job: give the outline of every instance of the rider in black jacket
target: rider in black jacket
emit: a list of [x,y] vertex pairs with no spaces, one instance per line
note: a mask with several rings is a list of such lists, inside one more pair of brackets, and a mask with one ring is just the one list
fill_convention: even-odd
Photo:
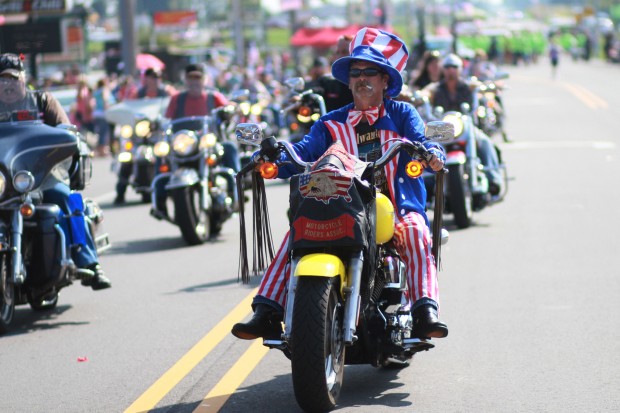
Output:
[[[24,66],[20,57],[14,54],[0,54],[0,112],[9,111],[13,108],[22,107],[24,99],[31,99],[43,116],[44,123],[53,126],[63,123],[69,124],[70,122],[60,103],[50,94],[46,92],[27,91]],[[87,225],[86,232],[86,241],[83,246],[73,252],[73,259],[77,267],[91,271],[95,276],[82,279],[82,285],[91,286],[93,290],[99,290],[111,287],[111,282],[104,274],[102,267],[99,263],[95,245]],[[67,176],[60,179],[56,177],[51,178],[47,187],[43,192],[43,202],[57,204],[66,215],[70,214],[69,196],[71,192]],[[66,234],[68,238],[72,234]]]

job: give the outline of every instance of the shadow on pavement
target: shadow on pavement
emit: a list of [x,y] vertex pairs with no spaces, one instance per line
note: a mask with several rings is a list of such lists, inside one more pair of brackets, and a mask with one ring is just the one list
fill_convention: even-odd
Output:
[[156,238],[130,241],[126,242],[112,242],[112,247],[104,253],[107,255],[126,254],[137,254],[169,250],[180,248],[189,248],[186,242],[179,236],[173,236],[175,237],[163,238]]
[[55,322],[57,318],[72,307],[71,305],[60,305],[52,310],[39,312],[31,310],[28,306],[21,306],[16,308],[10,331],[3,336],[12,336],[29,333],[28,332],[55,329],[67,326],[73,326],[90,324],[90,322]]

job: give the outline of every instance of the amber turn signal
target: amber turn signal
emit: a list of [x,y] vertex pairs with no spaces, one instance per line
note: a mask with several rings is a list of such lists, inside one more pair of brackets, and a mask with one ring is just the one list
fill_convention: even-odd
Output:
[[266,179],[274,179],[278,174],[278,166],[274,163],[269,162],[265,162],[258,167],[258,171],[263,178]]
[[299,108],[298,112],[301,116],[308,117],[312,114],[312,110],[308,107],[307,106],[303,106]]
[[20,209],[20,213],[23,217],[28,218],[32,217],[34,214],[34,206],[29,203],[25,203],[21,205]]
[[424,168],[421,162],[417,161],[418,160],[413,160],[408,163],[406,168],[406,172],[408,176],[412,178],[416,178],[422,175]]

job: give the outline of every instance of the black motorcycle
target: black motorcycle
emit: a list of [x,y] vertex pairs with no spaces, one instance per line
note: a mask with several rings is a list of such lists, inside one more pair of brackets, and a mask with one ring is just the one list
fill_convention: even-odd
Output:
[[[191,245],[202,244],[212,236],[219,234],[225,221],[231,217],[237,204],[237,198],[234,189],[234,170],[220,165],[224,150],[216,135],[218,128],[219,117],[216,110],[211,116],[198,116],[181,118],[171,121],[165,130],[165,139],[155,145],[154,153],[159,159],[159,173],[152,181],[152,204],[151,215],[158,219],[164,219],[178,226],[185,241]],[[170,215],[167,200],[172,200],[174,213]]]
[[[333,144],[322,157],[313,164],[301,160],[288,142],[265,137],[257,124],[242,124],[237,127],[238,139],[260,144],[260,149],[245,169],[253,171],[259,196],[254,197],[254,260],[249,260],[245,234],[245,218],[241,208],[242,253],[241,264],[243,281],[249,281],[249,264],[267,256],[270,234],[266,222],[268,217],[264,186],[258,175],[268,180],[277,176],[277,161],[283,152],[300,173],[291,177],[290,211],[291,215],[289,253],[291,268],[284,319],[284,333],[279,337],[264,339],[264,346],[281,350],[290,358],[295,397],[304,411],[328,411],[334,408],[343,385],[344,364],[369,364],[375,366],[406,367],[415,353],[433,348],[432,340],[414,335],[404,260],[397,253],[392,240],[394,233],[394,206],[388,197],[374,190],[373,172],[382,168],[399,153],[411,156],[406,173],[410,179],[419,178],[422,166],[419,160],[428,161],[431,156],[421,143],[400,139],[393,139],[381,158],[372,163],[365,163],[347,153],[340,143]],[[441,229],[441,207],[434,213],[433,252],[438,260],[440,239],[447,242],[447,233]],[[439,124],[443,132],[427,131],[428,136],[450,139],[450,125]],[[437,196],[441,198],[442,190],[439,186]]]
[[118,180],[116,189],[117,195],[117,199],[124,199],[124,197],[127,186],[131,186],[137,193],[141,195],[142,202],[147,203],[151,201],[151,184],[155,174],[155,156],[153,152],[154,144],[160,140],[163,132],[161,131],[160,120],[151,121],[142,115],[136,115],[136,120],[135,125],[122,125],[120,133],[120,139],[119,152],[117,156]]
[[[75,127],[70,125],[48,126],[38,119],[38,110],[34,108],[15,111],[0,114],[0,334],[8,331],[13,317],[15,306],[29,303],[33,310],[38,311],[53,309],[57,305],[59,291],[77,279],[92,277],[93,271],[78,269],[71,258],[71,249],[80,248],[80,240],[84,239],[86,227],[91,231],[99,253],[110,246],[107,234],[96,236],[103,218],[102,211],[93,200],[84,200],[78,192],[71,193],[69,202],[74,212],[69,216],[65,216],[57,205],[42,202],[42,190],[60,174],[64,173],[70,177],[72,190],[83,190],[91,176],[90,151]],[[69,237],[65,236],[64,226],[69,228]]]
[[155,174],[155,157],[153,151],[154,144],[161,140],[162,131],[162,112],[167,106],[169,101],[168,97],[127,100],[115,105],[106,111],[106,118],[110,123],[115,124],[115,134],[117,141],[114,160],[114,169],[118,176],[116,188],[117,202],[124,201],[125,193],[129,185],[142,197],[142,202],[147,203],[151,201],[151,184]]
[[285,83],[291,90],[289,97],[289,105],[281,109],[280,114],[286,119],[285,123],[288,127],[289,135],[288,139],[290,143],[295,143],[301,140],[305,135],[309,133],[311,127],[320,117],[326,113],[326,109],[324,100],[322,96],[316,93],[311,89],[306,89],[304,78],[299,77],[287,79]]
[[[502,159],[499,149],[494,145],[481,129],[476,126],[474,120],[476,109],[464,102],[461,106],[460,111],[450,111],[446,112],[440,107],[433,108],[428,99],[418,94],[414,94],[412,102],[416,107],[421,116],[428,125],[440,121],[452,124],[455,130],[453,139],[440,141],[446,152],[447,183],[445,187],[445,211],[453,214],[454,222],[458,228],[464,229],[472,225],[474,213],[503,200],[507,192],[508,184],[507,168]],[[435,181],[433,174],[426,173],[424,177],[428,196],[428,204],[432,207],[436,201],[433,197]]]

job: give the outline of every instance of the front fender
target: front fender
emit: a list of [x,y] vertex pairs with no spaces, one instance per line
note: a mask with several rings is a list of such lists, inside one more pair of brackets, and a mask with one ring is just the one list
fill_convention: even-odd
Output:
[[340,258],[334,255],[322,253],[314,253],[302,257],[296,266],[294,276],[297,277],[324,277],[329,278],[336,277],[340,277],[340,282],[341,296],[343,293],[343,288],[347,285],[346,281],[346,270],[344,265]]
[[165,187],[166,190],[170,190],[172,189],[192,186],[196,184],[200,181],[200,177],[198,173],[195,169],[187,168],[179,168],[171,174],[169,183]]

